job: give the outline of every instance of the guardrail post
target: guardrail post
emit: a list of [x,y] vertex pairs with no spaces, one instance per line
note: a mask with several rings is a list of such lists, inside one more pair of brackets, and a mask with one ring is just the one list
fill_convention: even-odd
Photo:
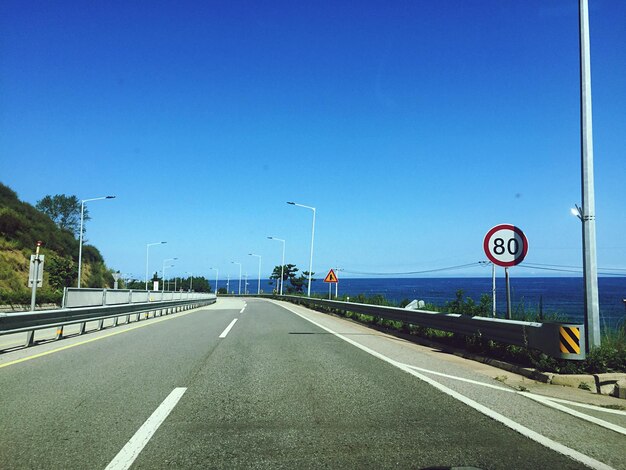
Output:
[[34,344],[34,335],[35,331],[33,330],[27,332],[26,341],[26,347],[30,347],[31,346]]
[[56,335],[55,340],[59,340],[63,338],[63,336],[64,326],[62,325],[57,327]]
[[81,335],[85,333],[86,326],[86,322],[84,322],[80,324],[79,333],[79,335]]

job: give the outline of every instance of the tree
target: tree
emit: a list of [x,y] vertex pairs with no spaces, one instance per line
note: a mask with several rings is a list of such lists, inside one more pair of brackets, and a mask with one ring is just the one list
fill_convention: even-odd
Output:
[[[293,264],[288,264],[283,266],[282,265],[283,277],[283,281],[289,281],[289,285],[285,282],[283,291],[287,293],[302,293],[304,287],[308,282],[308,272],[304,272],[297,276],[298,268]],[[275,280],[280,280],[281,276],[281,266],[277,265],[274,269],[270,277],[270,281]],[[279,287],[278,282],[276,287]]]
[[[60,229],[68,230],[78,237],[80,230],[81,202],[75,195],[69,196],[64,194],[58,195],[53,196],[47,195],[36,203],[36,208],[50,217]],[[83,217],[84,222],[90,219],[87,208],[84,208]],[[85,229],[83,222],[83,234]]]
[[50,255],[47,265],[47,269],[49,276],[49,283],[52,288],[57,289],[61,289],[72,286],[77,277],[77,265],[70,259],[61,257],[54,255]]
[[[269,278],[271,285],[273,280],[277,280],[277,287],[279,290],[280,283],[281,271],[283,275],[283,282],[292,280],[296,278],[296,274],[299,269],[293,264],[288,264],[283,266],[279,265],[274,268],[272,273]],[[293,288],[290,288],[285,282],[284,287],[288,292],[293,292]]]

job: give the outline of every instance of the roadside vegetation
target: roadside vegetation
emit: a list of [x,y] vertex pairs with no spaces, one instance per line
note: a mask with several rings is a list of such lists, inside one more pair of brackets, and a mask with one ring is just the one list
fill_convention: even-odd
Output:
[[[49,303],[60,304],[64,287],[75,285],[77,278],[77,262],[79,243],[77,239],[80,210],[80,203],[76,197],[63,195],[45,196],[35,207],[25,202],[20,201],[16,193],[8,187],[0,183],[0,305],[21,305],[30,304],[31,291],[27,286],[30,257],[34,252],[37,241],[41,240],[43,245],[40,253],[45,256],[44,280],[43,287],[37,289],[37,303],[42,304]],[[83,244],[83,265],[82,282],[85,287],[109,287],[113,285],[112,271],[106,267],[104,260],[97,248],[88,244]]]
[[[468,336],[412,325],[348,311],[333,310],[333,313],[379,328],[405,335],[415,336],[475,354],[506,361],[525,367],[530,367],[541,371],[566,374],[590,374],[612,372],[626,372],[626,324],[616,329],[604,329],[602,336],[602,345],[589,353],[584,361],[575,361],[555,359],[540,351],[502,343],[475,336]],[[482,295],[478,303],[463,295],[463,290],[458,290],[454,300],[446,302],[442,305],[426,304],[423,310],[477,316],[491,316],[491,297],[487,294]],[[540,306],[534,311],[522,302],[513,308],[512,316],[514,320],[551,322],[567,322],[567,317],[557,313],[544,312]],[[404,308],[409,302],[408,298],[396,303],[389,301],[382,295],[367,296],[360,294],[348,297],[350,302]],[[344,296],[338,300],[346,301],[348,296]],[[322,295],[315,295],[320,298],[327,298]]]

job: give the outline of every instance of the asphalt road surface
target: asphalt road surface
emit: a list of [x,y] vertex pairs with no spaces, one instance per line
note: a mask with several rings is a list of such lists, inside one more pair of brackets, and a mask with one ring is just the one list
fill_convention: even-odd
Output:
[[220,298],[215,305],[0,354],[0,468],[126,469],[135,468],[389,468],[472,467],[487,469],[531,469],[626,468],[626,412],[583,406],[517,390],[444,357],[421,352],[418,346],[368,329],[364,326],[285,303],[257,299]]

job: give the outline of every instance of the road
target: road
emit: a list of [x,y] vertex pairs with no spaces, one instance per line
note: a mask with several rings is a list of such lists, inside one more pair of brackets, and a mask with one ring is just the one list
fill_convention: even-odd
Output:
[[414,468],[468,466],[487,469],[542,468],[626,468],[626,412],[560,402],[518,390],[448,359],[445,354],[426,354],[416,345],[368,329],[363,326],[286,303],[257,299],[223,298],[211,306],[6,353],[0,355],[0,468],[245,468]]

